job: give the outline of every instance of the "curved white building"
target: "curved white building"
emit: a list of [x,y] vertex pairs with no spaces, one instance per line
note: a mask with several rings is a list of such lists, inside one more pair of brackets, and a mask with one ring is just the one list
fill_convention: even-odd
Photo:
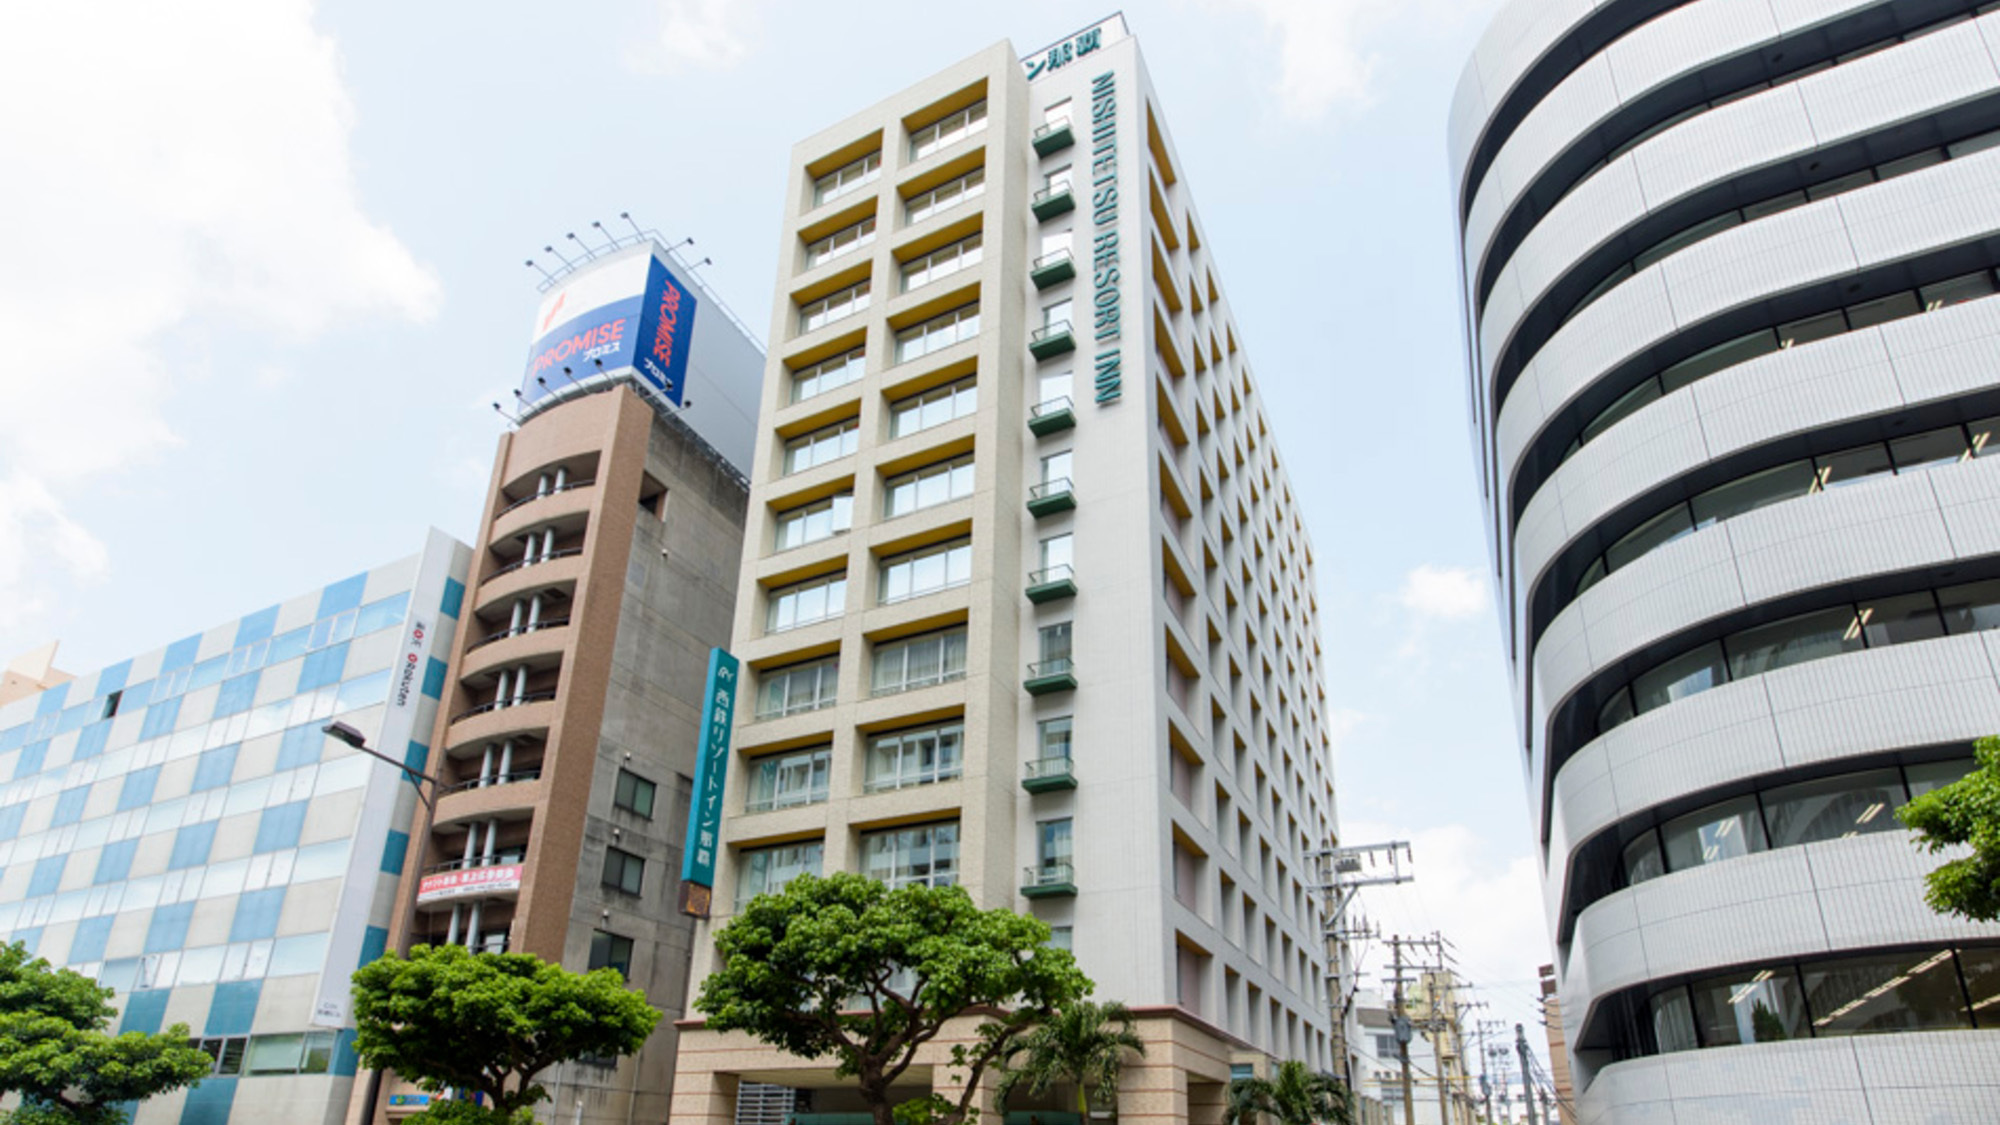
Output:
[[1963,773],[1975,738],[2000,731],[2000,238],[2000,5],[1926,0],[1515,0],[1501,9],[1462,78],[1451,121],[1474,428],[1560,986],[1581,1121],[1933,1122],[2000,1120],[2000,928],[1938,918],[1922,902],[1923,857],[1892,815],[1910,796]]

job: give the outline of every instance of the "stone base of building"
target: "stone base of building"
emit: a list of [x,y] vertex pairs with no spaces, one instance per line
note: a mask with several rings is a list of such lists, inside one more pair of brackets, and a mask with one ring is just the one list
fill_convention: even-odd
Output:
[[[1258,1074],[1269,1073],[1269,1057],[1178,1007],[1135,1009],[1135,1030],[1145,1045],[1144,1055],[1128,1060],[1121,1073],[1115,1116],[1128,1125],[1221,1125],[1232,1066],[1253,1066]],[[813,1105],[799,1117],[800,1125],[845,1125],[867,1114],[851,1079],[836,1078],[833,1059],[804,1060],[759,1042],[745,1033],[709,1031],[699,1020],[681,1023],[670,1119],[672,1125],[736,1125],[739,1085],[761,1083],[804,1090]],[[923,1046],[895,1091],[899,1101],[934,1093],[956,1100],[964,1090],[962,1073],[948,1065],[953,1045],[972,1043],[979,1018],[955,1019],[940,1036]],[[1070,1125],[1076,1118],[1073,1093],[1061,1091],[1028,1107],[1017,1103],[1003,1118],[993,1103],[992,1089],[999,1076],[989,1069],[976,1102],[983,1119],[1014,1125]]]

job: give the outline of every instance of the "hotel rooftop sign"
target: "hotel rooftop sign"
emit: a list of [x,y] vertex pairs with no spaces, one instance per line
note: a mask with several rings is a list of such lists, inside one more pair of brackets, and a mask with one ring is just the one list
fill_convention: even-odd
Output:
[[1127,37],[1129,33],[1121,13],[1113,15],[1085,29],[1064,38],[1044,49],[1024,56],[1022,60],[1026,77],[1033,80]]

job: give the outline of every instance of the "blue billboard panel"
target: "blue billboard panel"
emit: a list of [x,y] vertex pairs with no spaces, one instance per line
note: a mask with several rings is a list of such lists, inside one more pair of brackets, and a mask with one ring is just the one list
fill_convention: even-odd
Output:
[[675,405],[683,403],[690,344],[698,301],[692,291],[680,283],[659,260],[653,258],[640,325],[635,366],[643,378]]
[[595,375],[629,368],[675,405],[683,403],[689,349],[697,302],[692,292],[650,250],[585,268],[544,298],[521,389],[524,404]]
[[701,740],[692,787],[691,804],[684,845],[682,911],[706,918],[720,840],[720,825],[734,709],[741,669],[737,658],[721,648],[711,649],[703,702]]

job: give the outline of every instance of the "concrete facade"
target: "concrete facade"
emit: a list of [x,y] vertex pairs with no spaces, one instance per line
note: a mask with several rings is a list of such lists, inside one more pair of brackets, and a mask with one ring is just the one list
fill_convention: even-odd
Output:
[[[433,821],[418,809],[413,822],[421,859],[404,874],[399,901],[411,904],[393,936],[398,945],[455,942],[480,950],[528,952],[577,970],[616,966],[666,1017],[644,1048],[612,1065],[568,1063],[541,1076],[563,1120],[610,1123],[663,1118],[671,1092],[676,1020],[685,1013],[691,921],[674,908],[709,649],[726,641],[741,549],[746,481],[695,432],[622,383],[610,383],[545,405],[500,441],[468,584],[467,627],[455,648],[427,768],[442,784]],[[394,1120],[427,1104],[421,1091],[391,1075],[355,1096],[350,1120]],[[455,894],[452,884],[469,877],[481,885]]]
[[1580,1122],[1989,1120],[2000,1108],[2000,1088],[1959,1063],[1996,1049],[1981,983],[2000,928],[1937,917],[1921,901],[1926,858],[1895,825],[1894,806],[1968,769],[1972,740],[2000,730],[1996,624],[2000,424],[2000,19],[1992,5],[1916,0],[1513,1],[1497,13],[1460,82],[1451,122],[1469,357],[1468,398],[1556,962],[1552,973]]
[[[774,889],[793,872],[847,870],[964,886],[980,906],[1018,909],[1047,921],[1107,997],[1147,1011],[1148,1057],[1126,1071],[1120,1113],[1181,1121],[1218,1118],[1229,1066],[1290,1058],[1335,1070],[1327,960],[1306,855],[1333,838],[1333,795],[1309,544],[1137,44],[1118,17],[1025,56],[1000,43],[801,143],[794,149],[734,642],[750,695],[738,706],[712,917],[696,934],[695,982],[712,969],[711,934],[753,890]],[[738,1081],[813,1088],[818,1112],[851,1110],[826,1071],[690,1024],[683,1032],[674,1120],[729,1122]]]

